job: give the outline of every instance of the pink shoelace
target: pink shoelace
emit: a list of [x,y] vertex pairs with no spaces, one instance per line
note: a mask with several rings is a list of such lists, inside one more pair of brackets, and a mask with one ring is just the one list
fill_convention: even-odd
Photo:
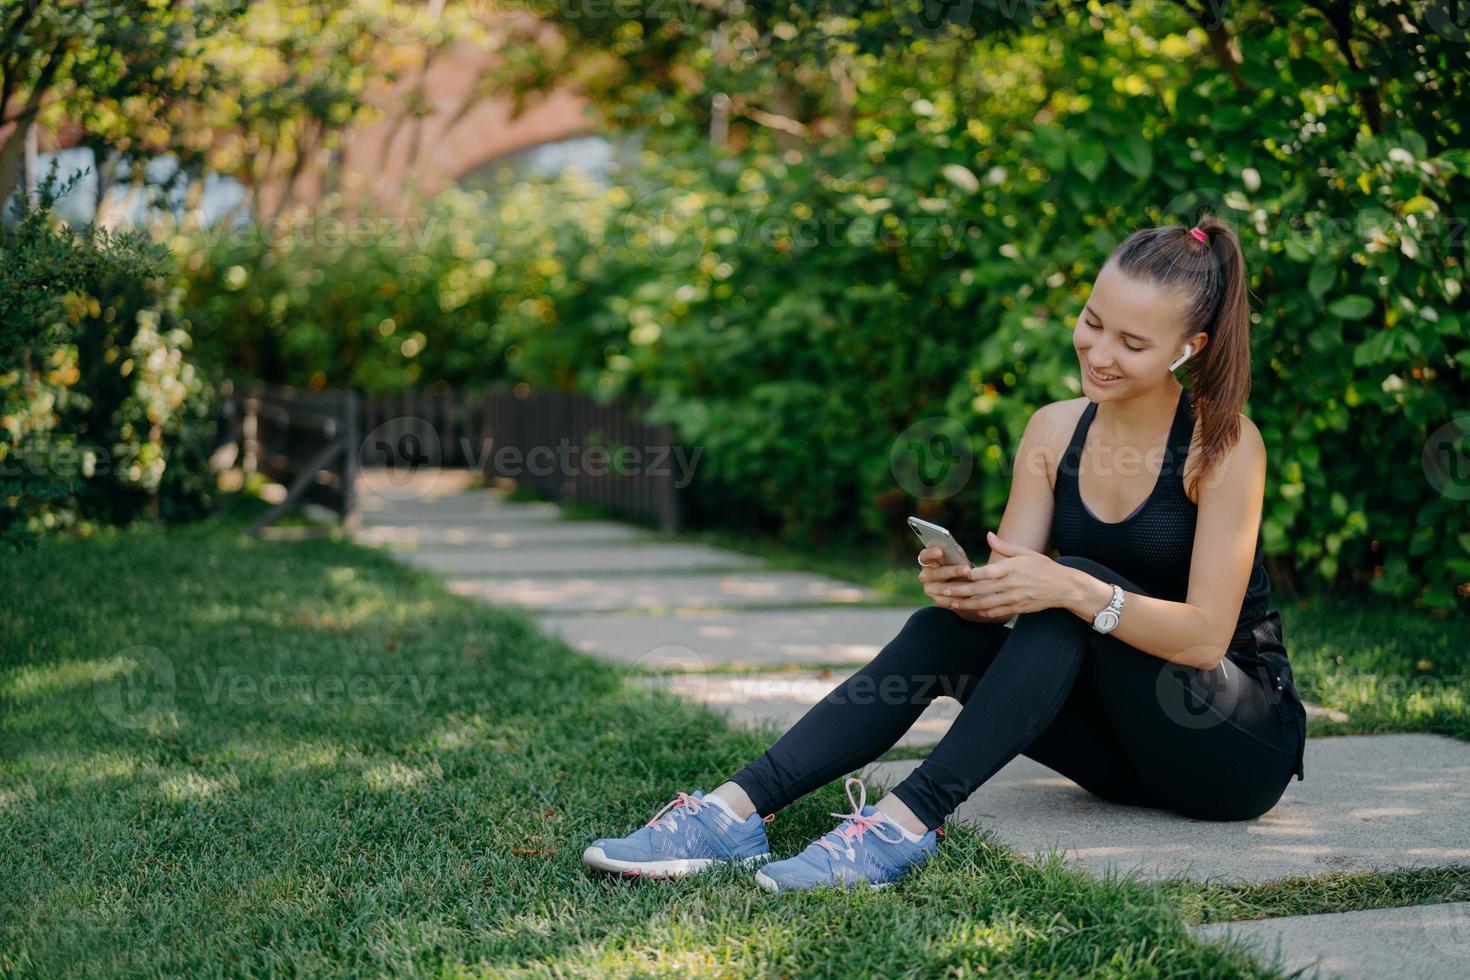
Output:
[[[679,810],[690,814],[698,812],[704,804],[700,799],[689,795],[680,790],[674,798],[650,818],[646,825],[652,827],[658,825],[663,817],[672,810]],[[665,828],[672,831],[677,829],[677,819],[670,815],[665,824]]]
[[[867,817],[861,812],[866,804],[866,788],[861,779],[854,776],[846,779],[844,786],[847,797],[853,808],[849,813],[831,813],[831,815],[850,822],[830,832],[840,834],[842,838],[842,845],[828,839],[826,834],[816,842],[830,852],[834,857],[842,854],[844,844],[846,856],[850,859],[855,859],[855,852],[851,842],[853,838],[861,839],[866,831],[871,830],[882,840],[888,843],[899,843],[904,839],[901,832],[896,840],[883,835],[880,829],[890,821],[881,812]],[[858,784],[860,794],[858,800],[853,798],[852,783]]]
[[[707,798],[703,801],[682,791],[678,791],[675,797],[648,820],[646,826],[657,826],[664,819],[663,828],[672,831],[677,830],[677,815],[696,813],[706,805],[710,805]],[[774,813],[762,817],[763,822],[770,823],[774,818]],[[664,816],[675,810],[676,815]]]

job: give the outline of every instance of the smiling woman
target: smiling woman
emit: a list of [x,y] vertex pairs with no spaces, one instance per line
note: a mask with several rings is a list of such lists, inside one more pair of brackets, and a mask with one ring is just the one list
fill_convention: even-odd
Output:
[[[749,865],[771,858],[763,822],[801,796],[866,764],[890,749],[938,695],[954,696],[965,706],[931,754],[873,807],[861,790],[838,826],[795,856],[765,865],[755,881],[772,892],[854,882],[884,887],[932,858],[938,828],[961,803],[1019,753],[1038,760],[1104,799],[1211,820],[1251,820],[1272,809],[1302,764],[1306,714],[1293,688],[1259,541],[1267,460],[1260,434],[1240,413],[1249,387],[1248,314],[1242,253],[1232,228],[1208,215],[1194,229],[1172,226],[1138,231],[1118,246],[1100,272],[1072,336],[1087,394],[1038,409],[1026,428],[1006,510],[986,566],[944,565],[942,548],[925,548],[920,579],[935,606],[917,611],[872,661],[836,687],[766,751],[710,793],[681,793],[649,823],[623,838],[598,838],[583,853],[589,867],[626,874],[681,875],[726,863]],[[1191,387],[1181,386],[1171,372],[1189,363]],[[1043,553],[1051,539],[1062,553],[1056,561]]]

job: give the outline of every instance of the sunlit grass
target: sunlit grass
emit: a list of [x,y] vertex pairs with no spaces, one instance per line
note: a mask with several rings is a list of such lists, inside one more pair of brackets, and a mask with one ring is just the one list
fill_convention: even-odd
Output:
[[[768,896],[731,868],[687,882],[638,883],[586,873],[578,854],[591,837],[632,829],[678,789],[708,788],[764,748],[766,734],[732,729],[713,712],[644,687],[621,668],[584,658],[538,632],[529,616],[450,595],[434,578],[341,540],[263,542],[242,534],[248,505],[204,524],[167,531],[139,529],[92,542],[59,542],[0,564],[7,602],[0,611],[0,908],[0,971],[26,975],[211,972],[507,975],[777,974],[863,972],[885,975],[990,974],[1260,975],[1239,953],[1194,941],[1188,922],[1269,907],[1275,913],[1441,900],[1464,893],[1464,877],[1441,869],[1402,876],[1360,876],[1349,886],[1289,885],[1242,891],[1086,877],[1055,860],[1032,863],[994,844],[989,835],[952,827],[933,866],[886,893]],[[775,850],[790,854],[827,828],[843,800],[835,782],[783,811],[770,827]]]

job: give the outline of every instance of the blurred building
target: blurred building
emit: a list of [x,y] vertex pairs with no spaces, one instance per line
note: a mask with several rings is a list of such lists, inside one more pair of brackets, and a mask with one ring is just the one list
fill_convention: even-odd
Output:
[[[482,76],[496,54],[463,42],[438,53],[422,78],[408,72],[374,102],[382,118],[348,129],[339,148],[321,152],[290,186],[262,187],[259,199],[261,212],[274,215],[282,205],[308,206],[334,191],[364,202],[364,210],[397,212],[410,185],[430,195],[455,182],[490,189],[496,168],[507,167],[516,178],[553,174],[571,166],[605,182],[609,165],[625,150],[593,132],[595,121],[580,98],[559,90],[529,99],[523,111],[514,117],[511,97],[481,93]],[[74,126],[59,132],[37,131],[22,187],[57,161],[60,180],[85,169],[92,171],[56,206],[59,214],[77,223],[95,220],[108,227],[145,222],[151,210],[165,209],[181,214],[185,204],[183,187],[165,197],[145,195],[130,186],[132,176],[126,164],[97,159]],[[195,204],[207,225],[238,208],[247,190],[233,177],[205,174]],[[167,179],[178,165],[170,155],[151,159],[145,169],[150,185]],[[429,113],[416,118],[407,109],[412,89],[420,89]],[[248,208],[237,220],[251,220]]]

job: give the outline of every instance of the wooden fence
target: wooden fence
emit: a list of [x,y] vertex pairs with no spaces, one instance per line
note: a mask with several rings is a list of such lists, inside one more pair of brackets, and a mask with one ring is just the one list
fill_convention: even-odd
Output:
[[604,403],[583,394],[496,387],[488,390],[483,397],[482,432],[487,438],[480,469],[488,476],[508,477],[544,492],[558,502],[573,501],[651,518],[666,532],[678,531],[680,520],[678,493],[681,475],[673,432],[667,424],[642,421],[652,399],[625,399]]
[[274,522],[290,506],[307,500],[333,510],[345,526],[355,522],[355,495],[360,437],[361,411],[358,393],[348,390],[315,390],[250,382],[242,386],[227,385],[220,405],[223,441],[238,441],[237,457],[245,474],[260,473],[287,487],[285,495],[250,526],[253,534]]
[[365,434],[363,462],[375,465],[408,465],[476,469],[483,455],[482,444],[485,435],[483,405],[488,386],[456,392],[438,392],[420,389],[378,394],[366,393],[362,396],[362,427]]
[[355,521],[355,477],[360,466],[467,468],[534,488],[559,503],[578,502],[653,520],[662,531],[677,531],[680,523],[678,494],[682,461],[668,425],[643,421],[650,399],[602,401],[578,393],[532,392],[524,386],[491,386],[452,392],[421,390],[362,395],[348,390],[313,390],[252,383],[225,397],[221,410],[223,442],[240,441],[238,456],[246,473],[258,471],[287,486],[287,497],[256,522],[255,531],[275,520],[290,504],[309,499],[331,508],[345,525]]

